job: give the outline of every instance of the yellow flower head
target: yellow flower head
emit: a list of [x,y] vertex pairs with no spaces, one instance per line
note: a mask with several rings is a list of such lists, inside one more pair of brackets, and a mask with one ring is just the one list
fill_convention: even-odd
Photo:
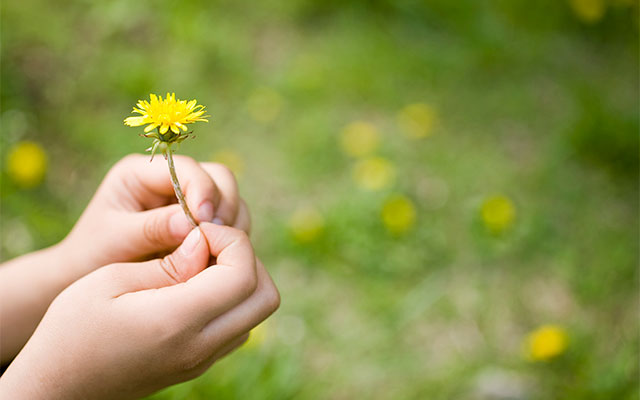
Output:
[[511,200],[507,197],[502,195],[496,195],[486,199],[482,205],[481,212],[482,221],[488,230],[496,234],[502,233],[509,229],[514,223],[516,214],[515,207]]
[[416,217],[416,212],[414,204],[410,199],[403,195],[396,194],[387,199],[384,204],[382,209],[381,216],[384,224],[391,233],[399,235],[404,233],[411,229],[415,223]]
[[525,354],[531,361],[547,361],[563,353],[566,349],[568,345],[568,336],[566,332],[562,327],[555,325],[543,325],[529,334],[526,339],[524,345]]
[[133,127],[147,125],[144,130],[146,134],[159,127],[159,135],[164,135],[170,130],[175,134],[179,134],[181,129],[187,131],[186,124],[194,123],[199,121],[208,122],[205,115],[205,107],[202,105],[197,105],[197,100],[176,100],[175,93],[167,94],[165,99],[154,94],[150,94],[150,101],[143,100],[139,100],[136,107],[131,112],[140,114],[140,116],[133,116],[129,117],[124,120],[125,125]]
[[250,336],[244,346],[247,349],[257,349],[261,347],[265,342],[269,334],[267,325],[271,323],[268,320],[254,327],[250,332]]
[[353,178],[357,185],[367,190],[374,191],[383,189],[391,185],[394,181],[396,175],[394,165],[388,160],[384,158],[375,156],[361,160],[353,167]]
[[378,147],[379,141],[379,137],[378,132],[375,126],[369,123],[361,121],[355,121],[346,126],[342,132],[341,141],[342,148],[346,154],[356,158],[365,156],[373,152]]
[[300,207],[294,212],[289,221],[289,227],[293,236],[298,242],[305,243],[311,242],[320,236],[324,229],[324,219],[321,213],[313,207],[306,206],[308,207]]
[[606,4],[604,0],[569,0],[569,3],[573,11],[578,18],[585,23],[589,24],[593,24],[601,20],[605,13],[606,9]]
[[418,139],[431,135],[437,118],[435,109],[429,105],[422,103],[415,103],[407,106],[400,111],[397,116],[397,121],[400,128],[409,138]]
[[38,143],[27,141],[16,143],[10,150],[6,160],[7,173],[14,182],[20,186],[26,188],[34,187],[41,183],[45,175],[47,167],[47,157],[43,148]]
[[[139,100],[136,107],[131,112],[140,114],[140,116],[133,116],[127,117],[124,121],[125,125],[133,127],[147,125],[144,130],[144,136],[153,138],[155,139],[151,147],[146,151],[151,151],[152,157],[158,149],[165,154],[171,143],[180,143],[189,136],[186,125],[200,121],[204,122],[208,122],[204,105],[198,105],[196,100],[176,100],[175,93],[167,93],[166,98],[154,94],[150,94],[150,101],[143,100]],[[157,128],[157,132],[152,131]]]

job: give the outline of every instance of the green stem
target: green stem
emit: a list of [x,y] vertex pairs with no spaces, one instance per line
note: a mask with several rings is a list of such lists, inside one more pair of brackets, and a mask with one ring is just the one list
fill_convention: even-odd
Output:
[[187,218],[194,228],[198,226],[198,225],[195,219],[189,209],[186,203],[184,195],[182,191],[176,174],[175,167],[172,155],[172,151],[169,147],[164,154],[166,154],[171,177],[172,184],[177,198],[179,203],[183,210]]

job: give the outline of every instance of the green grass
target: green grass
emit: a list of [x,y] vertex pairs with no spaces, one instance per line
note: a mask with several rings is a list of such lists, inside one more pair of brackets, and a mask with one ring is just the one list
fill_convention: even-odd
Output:
[[[582,23],[564,2],[384,1],[313,2],[309,0],[252,2],[88,2],[76,0],[57,5],[41,0],[2,3],[2,154],[21,139],[36,140],[46,148],[50,161],[46,182],[34,190],[20,190],[2,170],[2,250],[4,259],[59,241],[72,226],[109,166],[129,152],[140,152],[149,144],[121,124],[134,102],[152,92],[175,91],[179,97],[197,98],[213,115],[212,123],[197,128],[197,140],[184,142],[179,152],[207,161],[220,149],[232,149],[243,158],[240,187],[254,214],[254,244],[282,292],[282,308],[264,327],[265,339],[220,362],[202,377],[155,394],[151,399],[424,398],[638,399],[638,83],[638,7],[612,6],[597,24]],[[343,127],[354,119],[375,123],[382,138],[377,153],[394,163],[398,175],[393,186],[374,193],[356,187],[350,174],[355,161],[342,152],[338,141]],[[521,345],[528,332],[545,323],[561,324],[569,333],[568,351],[548,363],[530,363],[521,356]],[[396,123],[396,115],[407,103],[424,102],[437,109],[438,121],[432,136],[416,141],[405,138]],[[416,227],[401,237],[388,234],[379,216],[382,203],[392,193],[402,193],[416,203]],[[515,226],[501,236],[489,235],[478,213],[484,199],[498,192],[508,196],[516,206]],[[301,244],[292,237],[287,223],[298,206],[313,206],[323,214],[324,230],[313,242]],[[246,103],[260,86],[274,90],[281,102],[275,120],[263,124],[252,118]]]

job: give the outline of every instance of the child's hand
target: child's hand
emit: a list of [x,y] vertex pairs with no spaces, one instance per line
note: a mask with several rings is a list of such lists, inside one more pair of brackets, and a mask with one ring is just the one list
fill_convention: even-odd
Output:
[[[12,328],[0,334],[0,362],[4,364],[15,356],[31,335],[51,302],[65,287],[97,268],[111,263],[138,261],[162,256],[170,252],[182,242],[192,228],[176,202],[166,162],[159,156],[151,165],[147,156],[133,155],[123,159],[111,169],[79,221],[67,238],[55,246],[20,257],[2,265],[0,272],[0,290],[7,305],[0,315],[0,325]],[[220,164],[204,163],[200,164],[189,157],[175,157],[188,205],[199,221],[215,221],[249,232],[250,217],[245,203],[239,197],[236,182],[231,172]]]
[[[159,156],[150,164],[148,156],[130,155],[119,162],[111,169],[73,230],[59,246],[60,253],[69,260],[76,279],[101,266],[112,263],[144,260],[168,253],[181,243],[192,228],[176,201],[166,162]],[[250,217],[245,203],[239,196],[236,180],[231,172],[221,164],[205,163],[201,164],[188,157],[174,156],[180,181],[183,188],[188,206],[199,222],[214,222],[235,227],[248,232],[250,228]]]
[[[0,380],[0,397],[15,399],[49,398],[54,399],[123,399],[144,396],[169,385],[193,378],[204,372],[212,363],[244,342],[250,330],[277,309],[280,300],[277,290],[261,263],[256,259],[246,233],[233,228],[205,223],[193,231],[178,249],[164,258],[140,263],[114,264],[99,269],[73,284],[56,298],[32,337]],[[211,256],[216,257],[217,264],[208,268]]]

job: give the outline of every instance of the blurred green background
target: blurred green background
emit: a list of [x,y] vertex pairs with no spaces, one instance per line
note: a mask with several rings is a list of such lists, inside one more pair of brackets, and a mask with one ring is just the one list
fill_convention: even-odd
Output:
[[157,393],[152,399],[638,399],[638,159],[639,143],[638,2],[633,0],[507,1],[393,0],[267,0],[260,2],[208,1],[2,1],[1,180],[3,260],[58,242],[71,228],[109,167],[126,154],[144,150],[150,143],[122,123],[137,100],[172,90],[180,99],[196,99],[207,106],[213,121],[193,127],[198,138],[184,142],[179,152],[199,159],[225,162],[236,172],[242,192],[254,213],[254,244],[282,292],[282,308],[254,333],[248,344],[198,379]]

